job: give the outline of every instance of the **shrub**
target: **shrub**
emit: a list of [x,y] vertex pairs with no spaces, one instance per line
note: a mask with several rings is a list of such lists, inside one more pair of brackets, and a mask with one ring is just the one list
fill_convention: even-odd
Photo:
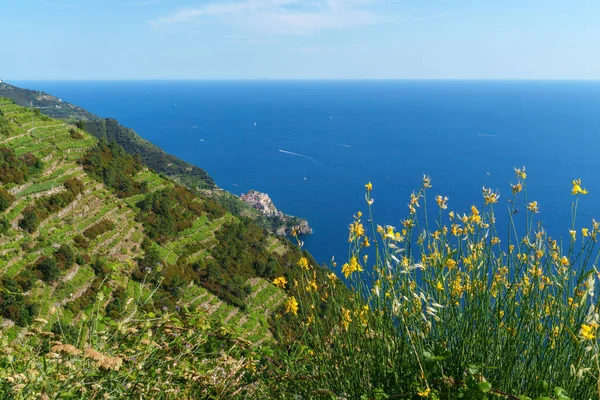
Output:
[[14,151],[12,148],[4,147],[0,147],[0,183],[5,184],[11,183],[20,184],[28,180],[31,175],[39,173],[43,167],[43,163],[31,153],[27,153],[19,157],[16,156]]
[[7,233],[9,228],[10,228],[10,223],[6,217],[0,217],[0,236],[5,234]]
[[61,269],[65,269],[69,268],[74,265],[75,261],[75,254],[71,247],[67,245],[63,244],[55,251],[54,256],[56,260],[57,266]]
[[28,299],[22,294],[24,290],[14,279],[7,278],[3,278],[0,284],[0,315],[5,318],[11,319],[17,326],[26,326],[31,323],[32,319],[36,316],[38,311],[37,306]]
[[111,231],[115,228],[115,224],[109,220],[104,219],[87,228],[83,233],[83,234],[87,239],[92,240],[96,239],[99,236],[107,232]]
[[64,182],[65,191],[50,196],[38,198],[34,203],[35,204],[29,206],[23,211],[21,220],[19,221],[19,225],[22,229],[32,233],[42,221],[48,217],[52,213],[56,212],[69,204],[80,194],[83,189],[83,185],[77,178],[72,178]]
[[9,192],[4,189],[4,188],[0,187],[0,212],[2,212],[9,208],[14,200],[14,196]]
[[55,258],[51,257],[42,257],[36,262],[35,269],[40,272],[44,281],[48,283],[53,282],[59,277],[60,273],[60,269],[59,269]]
[[77,140],[83,139],[83,137],[84,137],[82,133],[73,128],[72,127],[69,131],[71,138]]
[[138,194],[143,192],[141,184],[134,179],[134,176],[143,169],[142,163],[137,159],[129,155],[119,146],[113,142],[107,144],[101,141],[97,146],[90,150],[80,161],[85,171],[95,178],[114,190],[117,195],[122,198]]

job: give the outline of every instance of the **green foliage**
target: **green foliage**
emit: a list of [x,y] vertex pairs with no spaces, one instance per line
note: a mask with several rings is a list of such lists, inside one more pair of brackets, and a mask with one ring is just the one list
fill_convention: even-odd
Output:
[[176,185],[171,189],[165,189],[153,192],[145,196],[146,197],[135,205],[141,210],[137,216],[137,220],[143,223],[148,237],[160,243],[173,238],[178,233],[191,227],[195,219],[205,214],[211,219],[217,218],[223,216],[225,212],[223,208],[210,199],[204,199],[201,201],[188,190],[182,186]]
[[7,233],[10,227],[10,223],[8,219],[5,217],[0,217],[0,236],[1,236]]
[[[14,130],[7,120],[3,118],[0,118],[0,136],[11,136],[14,132]],[[4,116],[3,115],[0,109],[0,117]]]
[[30,153],[27,153],[19,157],[16,156],[14,151],[12,148],[4,147],[0,147],[0,183],[5,184],[11,183],[20,184],[28,180],[30,176],[40,172],[43,166],[42,162],[37,157]]
[[8,98],[14,103],[27,108],[31,106],[41,109],[43,113],[53,118],[82,120],[97,119],[98,117],[77,106],[64,102],[59,99],[44,92],[20,88],[3,82],[0,86],[0,96]]
[[3,278],[0,284],[0,315],[5,318],[11,319],[16,325],[23,326],[27,326],[37,314],[38,310],[36,305],[23,295],[24,288],[14,280],[9,278]]
[[56,260],[57,266],[61,269],[67,269],[74,265],[76,257],[74,251],[69,245],[63,244],[55,251],[54,256]]
[[57,263],[56,259],[53,257],[42,257],[36,262],[35,269],[41,273],[41,278],[46,282],[54,282],[58,278],[60,274],[60,270]]
[[0,189],[0,212],[2,212],[9,208],[12,203],[14,200],[14,196],[3,188],[1,186]]
[[69,129],[70,138],[77,140],[83,139],[84,137],[82,133],[73,128]]
[[142,170],[143,166],[139,160],[129,155],[119,146],[113,142],[107,144],[101,141],[97,146],[90,150],[81,160],[84,170],[107,186],[115,190],[116,195],[122,198],[145,192],[143,185],[135,180],[134,176]]
[[115,142],[119,145],[129,154],[140,157],[142,161],[145,165],[159,173],[163,173],[172,178],[191,188],[214,188],[216,185],[210,176],[202,169],[196,166],[167,153],[155,145],[143,139],[132,130],[121,126],[115,119],[104,119],[82,122],[77,125],[99,139],[109,142]]
[[[300,335],[288,340],[286,335],[276,336],[288,347],[280,356],[284,366],[268,380],[273,383],[273,392],[285,397],[292,393],[308,398],[324,395],[352,398],[373,398],[376,390],[390,397],[448,399],[598,399],[600,341],[598,337],[600,325],[594,289],[598,275],[596,239],[600,231],[600,224],[592,220],[581,231],[582,239],[577,241],[577,232],[572,228],[566,249],[546,234],[537,218],[537,203],[522,198],[518,193],[525,190],[525,173],[517,169],[518,186],[514,184],[509,202],[509,235],[501,238],[507,242],[502,247],[497,233],[495,207],[499,194],[483,189],[483,208],[472,207],[468,215],[445,211],[447,199],[437,196],[437,218],[425,216],[430,180],[425,178],[421,190],[412,194],[409,204],[411,208],[399,231],[375,225],[371,208],[371,185],[367,185],[366,195],[369,226],[363,226],[362,213],[357,213],[350,227],[349,259],[341,268],[351,287],[351,296],[338,296],[333,290],[339,282],[335,276],[325,280],[315,279],[310,263],[302,262],[306,268],[295,297],[287,299],[285,314],[275,320],[293,322]],[[578,196],[585,194],[578,181],[573,181],[572,227],[576,227]],[[516,206],[525,210],[525,229],[518,229],[514,217]],[[315,312],[324,303],[332,303],[329,312],[323,316]],[[330,295],[316,294],[316,287]]]
[[83,189],[83,184],[76,178],[72,178],[64,182],[65,190],[53,195],[39,198],[33,204],[26,207],[22,214],[22,218],[19,222],[19,227],[27,232],[32,233],[38,227],[40,223],[53,213],[54,213],[68,205],[80,194]]
[[[89,323],[71,328],[62,316],[53,323],[50,332],[44,330],[42,335],[24,335],[13,341],[0,336],[0,344],[4,350],[0,354],[0,397],[10,399],[40,398],[40,393],[48,393],[57,398],[97,399],[110,398],[209,399],[251,399],[272,398],[260,379],[271,353],[266,346],[253,348],[250,343],[238,338],[233,327],[211,320],[201,312],[197,313],[183,310],[179,313],[158,315],[152,312],[142,314],[140,318],[126,319],[117,325],[110,317],[93,312],[89,317]],[[131,306],[141,307],[141,300]],[[100,290],[98,298],[105,293]],[[125,316],[114,311],[120,317]]]
[[83,234],[88,240],[93,240],[104,233],[111,231],[115,228],[115,224],[111,220],[104,219],[86,229]]

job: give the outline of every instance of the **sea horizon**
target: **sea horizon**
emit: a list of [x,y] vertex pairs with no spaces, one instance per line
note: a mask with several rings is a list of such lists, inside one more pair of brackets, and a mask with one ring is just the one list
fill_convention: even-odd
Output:
[[[356,211],[365,211],[364,184],[372,180],[376,223],[398,227],[408,211],[406,205],[411,192],[418,190],[424,173],[434,180],[428,202],[429,211],[437,213],[434,198],[437,194],[450,197],[448,211],[467,212],[472,205],[482,206],[481,186],[500,190],[502,206],[510,196],[510,183],[515,181],[513,168],[525,166],[528,172],[529,198],[541,202],[540,216],[553,237],[565,237],[570,227],[570,182],[580,177],[591,192],[580,205],[580,223],[591,224],[594,203],[600,202],[600,177],[594,175],[597,164],[593,150],[598,143],[600,120],[594,111],[600,104],[600,91],[594,81],[586,81],[386,80],[234,80],[42,81],[31,81],[31,88],[52,94],[102,117],[113,118],[169,152],[206,170],[221,188],[238,195],[251,189],[268,193],[280,211],[306,218],[315,233],[302,239],[319,263],[326,263],[332,258],[342,262],[347,256],[347,227]],[[26,80],[13,83],[27,86]]]

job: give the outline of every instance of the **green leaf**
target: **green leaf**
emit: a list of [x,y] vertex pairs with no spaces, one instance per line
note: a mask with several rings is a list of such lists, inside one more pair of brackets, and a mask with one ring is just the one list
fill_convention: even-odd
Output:
[[483,393],[487,393],[491,391],[492,387],[492,385],[488,382],[479,382],[477,386],[479,390]]

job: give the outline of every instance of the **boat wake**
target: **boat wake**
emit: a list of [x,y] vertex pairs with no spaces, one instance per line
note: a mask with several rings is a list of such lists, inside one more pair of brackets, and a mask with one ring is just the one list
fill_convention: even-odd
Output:
[[313,162],[318,164],[318,162],[316,160],[309,156],[302,154],[284,150],[281,150],[280,148],[279,152],[286,154],[292,155],[300,157],[305,158]]

